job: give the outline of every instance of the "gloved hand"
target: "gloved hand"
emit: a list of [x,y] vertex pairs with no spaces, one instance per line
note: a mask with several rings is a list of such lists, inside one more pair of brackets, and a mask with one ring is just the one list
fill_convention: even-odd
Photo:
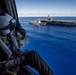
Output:
[[22,51],[20,50],[15,50],[17,51],[13,52],[13,56],[14,58],[19,57],[23,56],[22,55]]
[[24,30],[20,24],[21,23],[17,23],[16,26],[16,31],[17,31],[21,34],[22,38],[23,39],[24,39],[26,35],[26,31]]
[[25,60],[23,55],[21,54],[23,54],[21,50],[16,50],[13,54],[13,59],[12,60],[14,61],[14,65],[17,66],[21,65],[22,63],[23,61],[24,63],[24,59]]
[[23,55],[22,57],[19,57],[13,58],[9,60],[2,63],[0,63],[0,71],[4,69],[5,68],[9,69],[10,68],[19,66],[23,63],[24,59]]

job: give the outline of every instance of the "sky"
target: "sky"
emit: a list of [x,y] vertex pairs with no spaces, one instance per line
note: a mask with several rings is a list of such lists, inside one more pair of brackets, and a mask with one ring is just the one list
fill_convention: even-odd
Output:
[[76,0],[15,0],[17,8],[18,14],[20,16],[48,16],[46,15],[50,14],[50,16],[76,16]]

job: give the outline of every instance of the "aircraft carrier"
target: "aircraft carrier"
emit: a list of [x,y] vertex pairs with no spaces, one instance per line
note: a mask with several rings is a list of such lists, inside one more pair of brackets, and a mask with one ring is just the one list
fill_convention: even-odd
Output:
[[48,18],[44,20],[40,19],[36,20],[38,21],[32,21],[28,23],[30,24],[37,25],[41,26],[39,25],[55,25],[64,26],[62,25],[69,26],[76,26],[76,20],[53,20],[52,18]]
[[45,20],[41,20],[41,23],[46,23],[46,25],[60,25],[63,26],[61,25],[72,26],[76,26],[76,20],[52,20],[52,18],[48,18]]

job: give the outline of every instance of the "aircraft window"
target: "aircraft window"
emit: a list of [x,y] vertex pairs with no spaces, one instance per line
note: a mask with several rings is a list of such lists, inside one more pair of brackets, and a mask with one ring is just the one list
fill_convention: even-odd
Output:
[[10,15],[13,15],[12,6],[11,5],[11,1],[9,0],[8,1],[6,0],[6,4],[8,12]]

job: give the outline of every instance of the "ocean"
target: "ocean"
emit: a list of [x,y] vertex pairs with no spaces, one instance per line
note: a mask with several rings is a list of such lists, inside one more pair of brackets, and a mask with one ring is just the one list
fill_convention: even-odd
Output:
[[[20,17],[19,20],[22,26],[26,31],[26,35],[28,36],[28,44],[26,44],[23,48],[22,46],[22,51],[29,50],[36,50],[40,55],[46,62],[51,68],[53,71],[54,75],[76,75],[76,27],[74,26],[75,27],[71,26],[64,26],[50,25],[40,26],[32,25],[28,24],[28,22],[33,21],[38,19],[38,17]],[[76,17],[53,17],[54,20],[76,20]],[[47,17],[40,17],[40,19],[44,19]]]

